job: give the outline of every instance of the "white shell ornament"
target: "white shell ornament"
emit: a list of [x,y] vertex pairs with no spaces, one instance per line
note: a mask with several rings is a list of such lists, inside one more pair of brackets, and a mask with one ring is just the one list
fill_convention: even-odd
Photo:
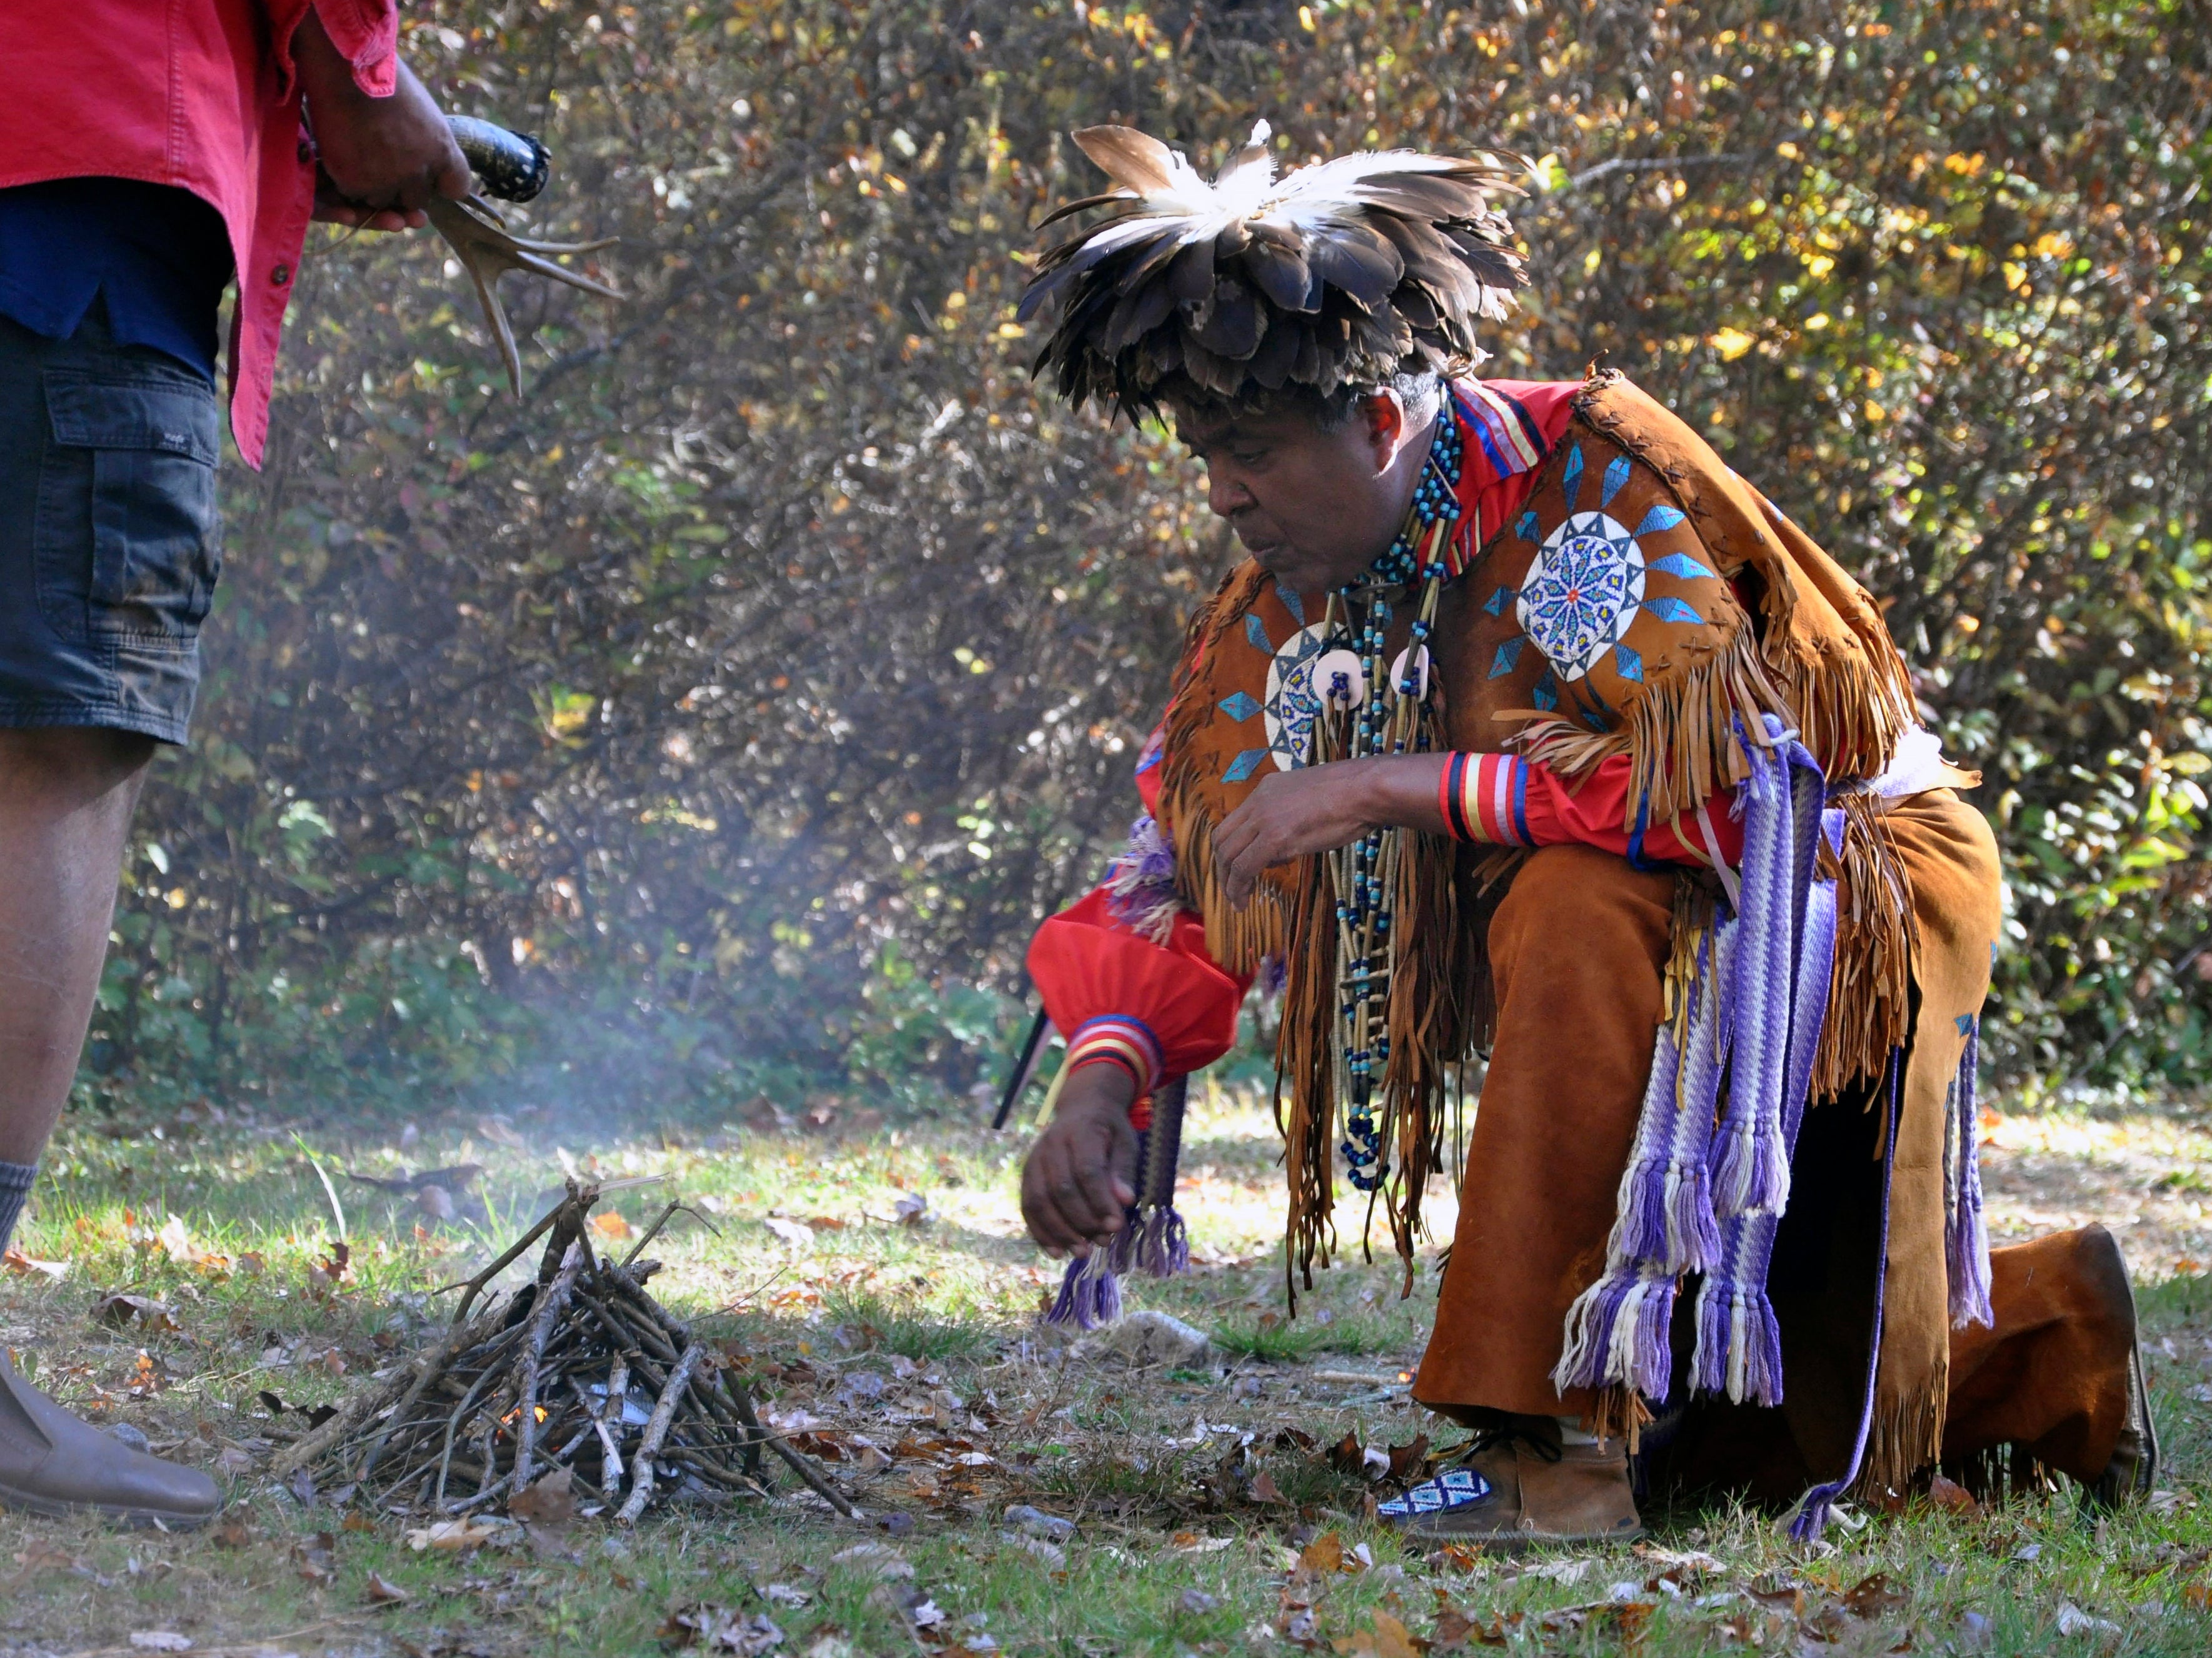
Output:
[[1429,651],[1425,644],[1415,644],[1401,652],[1391,666],[1389,683],[1395,697],[1401,698],[1410,694],[1404,689],[1410,676],[1415,682],[1410,696],[1416,704],[1425,700],[1430,683],[1431,663]]
[[1356,708],[1364,703],[1367,695],[1365,671],[1360,658],[1349,649],[1339,648],[1323,653],[1313,668],[1312,681],[1316,694],[1326,705],[1340,709]]

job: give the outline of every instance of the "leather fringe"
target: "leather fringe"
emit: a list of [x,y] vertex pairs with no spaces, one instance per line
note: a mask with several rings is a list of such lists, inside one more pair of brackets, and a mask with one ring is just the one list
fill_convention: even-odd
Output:
[[1814,1064],[1809,1097],[1815,1102],[1833,1098],[1881,1072],[1892,1052],[1905,1045],[1910,1035],[1911,994],[1918,950],[1917,925],[1906,880],[1879,798],[1846,793],[1837,801],[1846,815],[1844,845],[1841,860],[1823,843],[1820,878],[1838,878],[1838,941],[1826,1017]]
[[1886,629],[1875,629],[1853,635],[1858,651],[1824,650],[1801,638],[1780,619],[1770,615],[1764,661],[1775,680],[1779,682],[1806,746],[1819,761],[1830,784],[1872,778],[1883,772],[1905,731],[1917,721],[1906,666]]
[[1623,1438],[1628,1455],[1640,1455],[1640,1433],[1656,1418],[1638,1392],[1626,1382],[1614,1382],[1595,1391],[1591,1406],[1582,1418],[1583,1430],[1601,1439]]
[[[1370,1200],[1366,1221],[1380,1208],[1402,1266],[1401,1292],[1410,1293],[1415,1247],[1422,1231],[1421,1199],[1431,1174],[1445,1166],[1445,1133],[1455,1085],[1451,1068],[1468,1058],[1476,1020],[1466,994],[1473,963],[1459,920],[1455,846],[1448,841],[1407,831],[1393,880],[1395,924],[1401,938],[1420,941],[1395,957],[1385,1010],[1391,1056],[1376,1108],[1390,1172]],[[1312,1288],[1314,1266],[1328,1265],[1336,1246],[1334,1217],[1335,1147],[1341,1135],[1335,1049],[1340,1027],[1336,894],[1327,859],[1316,857],[1301,865],[1297,895],[1286,916],[1288,976],[1277,1050],[1276,1114],[1285,1142],[1289,1201],[1285,1266],[1294,1311],[1297,1288]]]
[[1266,572],[1248,561],[1232,570],[1189,627],[1164,723],[1161,808],[1174,839],[1178,894],[1204,920],[1209,953],[1231,972],[1252,974],[1267,956],[1282,954],[1292,897],[1276,877],[1264,877],[1251,902],[1241,911],[1229,905],[1220,888],[1212,841],[1213,824],[1201,790],[1203,756],[1194,738],[1217,714],[1209,699],[1192,693],[1198,666],[1227,629],[1239,623],[1272,580]]
[[1632,833],[1640,811],[1649,824],[1675,824],[1721,789],[1741,782],[1749,769],[1738,732],[1764,738],[1764,714],[1771,713],[1788,727],[1797,724],[1789,702],[1774,683],[1747,622],[1723,651],[1647,689],[1631,707],[1621,726],[1605,732],[1591,732],[1554,714],[1516,710],[1511,716],[1529,720],[1510,741],[1530,760],[1546,763],[1562,777],[1575,779],[1617,753],[1632,757],[1623,827]]
[[1935,1466],[1940,1458],[1947,1410],[1948,1359],[1938,1363],[1929,1379],[1911,1394],[1876,1412],[1864,1466],[1853,1492],[1858,1499],[1870,1501],[1888,1491],[1905,1492],[1917,1473]]

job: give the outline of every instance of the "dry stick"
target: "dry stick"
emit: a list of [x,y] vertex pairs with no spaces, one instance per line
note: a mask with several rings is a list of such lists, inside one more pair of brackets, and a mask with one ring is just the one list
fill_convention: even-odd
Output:
[[544,1352],[553,1327],[566,1306],[585,1260],[584,1246],[580,1239],[569,1242],[559,1269],[535,1311],[521,1372],[520,1409],[513,1476],[516,1491],[526,1489],[538,1430],[536,1406]]
[[[587,1410],[592,1412],[590,1428],[596,1432],[603,1448],[601,1484],[611,1497],[619,1491],[623,1465],[617,1442],[605,1420],[606,1400],[602,1401],[596,1411],[583,1383],[572,1376],[571,1384]],[[617,1359],[617,1372],[626,1376],[626,1368]],[[612,1380],[608,1384],[609,1399],[615,1397]]]
[[619,1264],[622,1269],[628,1270],[674,1214],[679,1211],[691,1213],[717,1237],[721,1236],[719,1229],[695,1209],[678,1200],[671,1200],[643,1232]]
[[639,1449],[632,1460],[633,1485],[631,1493],[617,1516],[619,1523],[634,1524],[653,1493],[654,1480],[653,1456],[658,1453],[695,1368],[705,1349],[696,1343],[679,1357],[644,1431]]
[[[392,1413],[395,1422],[412,1408],[435,1375],[441,1373],[472,1334],[481,1342],[483,1333],[465,1325],[466,1314],[481,1291],[550,1227],[580,1193],[572,1183],[569,1199],[547,1213],[512,1245],[472,1278],[455,1286],[464,1290],[446,1334],[435,1347],[418,1359],[413,1385]],[[308,1436],[274,1464],[271,1471],[280,1479],[337,1442],[351,1427],[339,1428],[349,1412],[343,1412]],[[392,1429],[388,1425],[365,1453],[357,1479],[367,1480]],[[364,1412],[373,1400],[362,1400]]]
[[470,1385],[459,1403],[447,1418],[445,1428],[438,1479],[433,1502],[434,1506],[444,1503],[447,1481],[458,1428],[468,1415],[479,1391],[492,1381],[496,1372],[488,1365]]

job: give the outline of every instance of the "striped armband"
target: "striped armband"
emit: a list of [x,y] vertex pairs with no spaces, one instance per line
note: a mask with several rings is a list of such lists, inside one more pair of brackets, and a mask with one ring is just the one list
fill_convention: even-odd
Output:
[[1140,1100],[1150,1095],[1160,1082],[1164,1066],[1158,1038],[1142,1021],[1124,1016],[1111,1015],[1091,1018],[1079,1026],[1069,1040],[1065,1064],[1067,1070],[1093,1063],[1113,1063],[1129,1072],[1136,1085],[1136,1097]]
[[1534,845],[1525,817],[1528,762],[1511,755],[1454,753],[1450,755],[1440,783],[1439,805],[1449,833],[1455,839],[1494,845],[1528,847]]

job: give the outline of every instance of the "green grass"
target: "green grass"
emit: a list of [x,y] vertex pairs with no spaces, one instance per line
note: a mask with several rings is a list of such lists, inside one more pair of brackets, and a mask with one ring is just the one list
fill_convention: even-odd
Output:
[[[1395,1653],[1395,1620],[1425,1640],[1470,1623],[1522,1652],[1796,1651],[1803,1628],[1839,1637],[1818,1652],[1885,1651],[1908,1633],[1915,1652],[2192,1654],[2212,1649],[2209,1455],[2212,1396],[2212,1282],[2191,1277],[2146,1286],[2142,1303],[2168,1465],[2159,1508],[2088,1521],[2064,1495],[2012,1503],[1971,1521],[1923,1511],[1865,1520],[1814,1557],[1788,1546],[1768,1515],[1727,1507],[1654,1512],[1654,1545],[1715,1556],[1720,1569],[1668,1594],[1656,1558],[1619,1551],[1566,1561],[1427,1563],[1362,1519],[1366,1488],[1316,1454],[1350,1433],[1373,1445],[1459,1436],[1385,1388],[1320,1378],[1332,1371],[1388,1378],[1416,1362],[1434,1309],[1428,1271],[1401,1301],[1395,1262],[1360,1263],[1355,1245],[1283,1321],[1271,1127],[1234,1097],[1200,1113],[1190,1144],[1196,1271],[1130,1293],[1214,1333],[1215,1364],[1148,1376],[1065,1357],[1030,1321],[1060,1271],[1021,1240],[1012,1196],[1021,1139],[945,1123],[857,1144],[737,1131],[595,1140],[532,1126],[520,1149],[459,1132],[425,1135],[407,1165],[483,1162],[491,1225],[416,1233],[412,1215],[341,1175],[390,1170],[397,1148],[311,1139],[345,1203],[353,1250],[349,1277],[315,1283],[336,1224],[317,1175],[289,1139],[71,1129],[57,1147],[21,1246],[68,1276],[0,1276],[0,1336],[64,1400],[96,1420],[121,1420],[228,1479],[238,1526],[183,1537],[0,1515],[0,1653],[125,1650],[132,1631],[180,1631],[203,1652],[617,1654],[660,1652],[668,1619],[700,1604],[772,1618],[792,1655],[915,1652],[902,1600],[925,1594],[945,1619],[921,1631],[927,1648],[1044,1654],[1285,1652],[1285,1621],[1327,1651]],[[563,1160],[598,1176],[659,1175],[609,1201],[635,1228],[678,1195],[706,1218],[679,1217],[647,1252],[666,1263],[653,1288],[677,1310],[784,1370],[763,1397],[895,1445],[941,1393],[957,1399],[954,1432],[991,1455],[985,1467],[908,1455],[874,1475],[839,1469],[869,1514],[904,1515],[902,1534],[853,1528],[782,1482],[775,1499],[720,1512],[676,1511],[627,1533],[588,1521],[540,1544],[457,1558],[410,1550],[404,1524],[368,1506],[304,1508],[266,1478],[272,1424],[257,1395],[313,1405],[398,1362],[436,1325],[441,1287],[466,1276],[562,1178]],[[1079,1522],[1058,1565],[1006,1537],[999,1517],[1018,1502]],[[176,1331],[95,1327],[87,1309],[114,1288],[162,1299]],[[1373,1564],[1320,1579],[1291,1571],[1293,1548],[1331,1533]],[[1853,1623],[1826,1609],[1877,1572],[1899,1597],[1881,1619]],[[843,1378],[865,1370],[917,1419],[836,1402]],[[914,1575],[890,1583],[836,1554],[870,1540],[897,1552]],[[761,1224],[771,1214],[827,1222],[794,1247]],[[196,1249],[228,1261],[179,1260],[158,1239],[175,1216]],[[2059,1633],[2063,1606],[2118,1627]],[[1623,1583],[1644,1612],[1589,1610]],[[922,1224],[896,1218],[903,1193],[927,1198]],[[1262,1473],[1281,1501],[1251,1500]],[[409,1598],[374,1601],[378,1581]]]

